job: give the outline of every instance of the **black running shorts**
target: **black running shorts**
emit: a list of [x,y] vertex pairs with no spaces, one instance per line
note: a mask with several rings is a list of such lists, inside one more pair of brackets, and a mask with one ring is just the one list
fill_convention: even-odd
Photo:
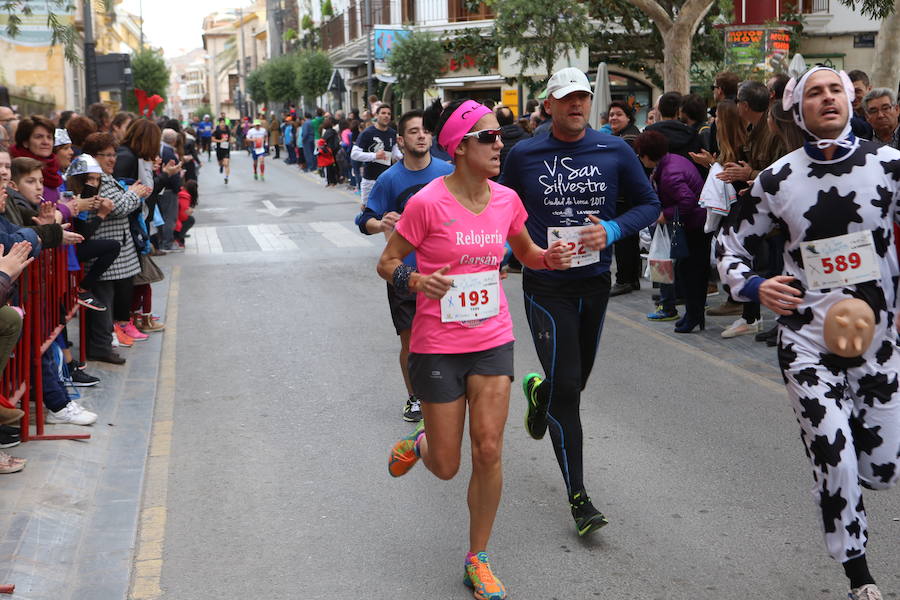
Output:
[[466,380],[469,375],[506,375],[512,380],[514,376],[513,364],[514,352],[514,342],[509,342],[497,347],[477,352],[457,354],[430,354],[410,353],[408,364],[410,378],[417,397],[423,402],[444,403],[455,401],[466,393]]
[[397,335],[406,330],[411,329],[416,309],[416,294],[403,295],[399,293],[391,283],[387,283],[387,294],[391,316]]
[[230,149],[217,149],[216,152],[217,160],[220,161],[224,159],[229,159],[230,157]]

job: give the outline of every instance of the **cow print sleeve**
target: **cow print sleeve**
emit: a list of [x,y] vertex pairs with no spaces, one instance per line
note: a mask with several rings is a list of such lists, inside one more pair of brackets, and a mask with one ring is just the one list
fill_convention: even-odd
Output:
[[756,291],[758,286],[749,286],[754,291],[748,296],[741,294],[747,283],[758,275],[753,268],[753,257],[764,238],[773,227],[773,216],[770,211],[770,195],[763,190],[761,175],[754,184],[750,192],[741,196],[735,204],[716,240],[715,253],[720,277],[732,297],[738,301],[758,301]]

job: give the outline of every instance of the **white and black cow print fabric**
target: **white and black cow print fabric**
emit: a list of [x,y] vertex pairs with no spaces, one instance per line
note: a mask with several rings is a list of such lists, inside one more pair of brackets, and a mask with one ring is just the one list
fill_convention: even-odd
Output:
[[[897,309],[898,259],[894,248],[893,225],[898,220],[900,197],[900,151],[859,140],[850,151],[835,161],[816,160],[804,147],[780,159],[758,176],[750,193],[736,204],[715,244],[720,276],[735,300],[750,300],[741,293],[748,281],[756,277],[751,256],[764,238],[777,224],[786,236],[784,255],[785,274],[795,277],[794,285],[804,293],[801,304],[790,316],[780,316],[778,360],[815,475],[814,495],[821,510],[827,549],[840,563],[865,553],[867,524],[860,486],[885,489],[900,479],[900,394],[898,388],[900,361],[894,319]],[[832,289],[808,290],[801,250],[802,243],[867,230],[872,232],[881,279]],[[828,352],[823,339],[824,316],[834,303],[849,296],[865,300],[876,314],[876,332],[871,347],[861,358],[845,359]]]

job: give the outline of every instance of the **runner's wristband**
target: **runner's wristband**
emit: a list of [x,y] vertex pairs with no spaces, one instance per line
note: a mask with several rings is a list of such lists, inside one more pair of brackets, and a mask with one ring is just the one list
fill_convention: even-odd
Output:
[[393,284],[398,293],[405,295],[410,294],[409,284],[411,276],[415,271],[415,269],[408,265],[401,263],[395,269],[393,273]]
[[602,221],[601,219],[600,223],[606,231],[607,237],[607,246],[610,246],[621,238],[621,230],[618,223],[614,221]]
[[547,270],[555,270],[547,261],[546,254],[547,256],[547,250],[542,251],[542,261],[544,265]]

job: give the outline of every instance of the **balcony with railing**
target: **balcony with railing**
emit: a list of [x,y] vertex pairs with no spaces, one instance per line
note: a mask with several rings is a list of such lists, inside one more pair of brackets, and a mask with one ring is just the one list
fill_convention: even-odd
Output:
[[345,42],[344,14],[340,14],[323,23],[320,29],[322,46],[324,50],[328,51],[343,46]]
[[[346,12],[349,20],[348,37],[351,41],[363,36],[364,24],[368,21],[365,17],[365,2],[359,1],[352,1]],[[369,5],[371,12],[371,23],[374,25],[388,25],[393,24],[391,9],[390,0],[370,0]]]
[[829,13],[830,11],[829,0],[798,0],[796,5],[799,9],[800,13],[805,15],[810,14],[816,14]]

